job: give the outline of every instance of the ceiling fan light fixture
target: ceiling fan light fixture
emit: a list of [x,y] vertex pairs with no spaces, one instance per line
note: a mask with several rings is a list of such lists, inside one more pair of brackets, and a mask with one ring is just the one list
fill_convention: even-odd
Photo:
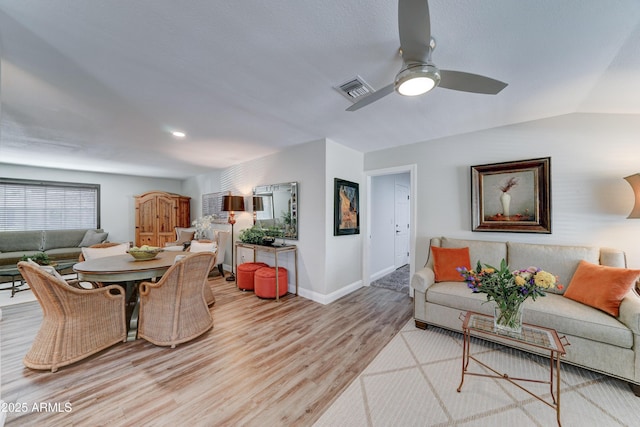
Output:
[[395,90],[400,94],[406,96],[415,96],[423,94],[431,90],[439,84],[440,80],[440,75],[439,71],[434,65],[421,63],[419,64],[411,64],[403,68],[397,75],[395,81]]

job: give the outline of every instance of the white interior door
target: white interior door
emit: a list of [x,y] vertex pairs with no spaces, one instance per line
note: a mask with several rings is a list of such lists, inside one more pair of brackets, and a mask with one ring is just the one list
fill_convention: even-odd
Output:
[[395,267],[396,269],[409,263],[409,226],[410,210],[409,189],[406,185],[395,183],[395,190]]

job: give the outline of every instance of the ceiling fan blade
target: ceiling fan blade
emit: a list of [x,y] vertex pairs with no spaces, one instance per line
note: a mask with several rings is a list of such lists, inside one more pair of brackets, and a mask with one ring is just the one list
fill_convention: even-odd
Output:
[[355,111],[380,99],[394,92],[394,83],[386,86],[368,95],[355,103],[346,109],[346,111]]
[[398,19],[400,42],[404,63],[417,62],[427,62],[431,37],[429,9],[427,0],[398,0]]
[[491,78],[475,74],[464,72],[449,70],[440,70],[441,79],[438,87],[460,91],[483,94],[497,94],[509,84]]

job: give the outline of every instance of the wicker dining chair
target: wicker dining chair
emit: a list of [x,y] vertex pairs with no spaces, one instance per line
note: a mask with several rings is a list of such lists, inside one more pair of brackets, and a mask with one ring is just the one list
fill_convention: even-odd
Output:
[[205,288],[207,284],[207,277],[215,258],[214,254],[210,252],[203,252],[189,255],[181,259],[171,266],[158,282],[142,282],[139,287],[140,303],[140,309],[138,329],[138,336],[156,345],[176,347],[176,345],[193,339],[205,333],[213,327],[213,321],[205,299]]
[[99,289],[81,289],[71,286],[60,277],[22,260],[18,265],[19,271],[28,284],[43,310],[43,318],[41,326],[30,349],[23,359],[24,365],[32,369],[56,371],[60,367],[74,363],[120,342],[126,342],[127,332],[125,313],[125,297],[123,288],[116,285],[105,286]]
[[[123,243],[109,242],[102,242],[104,243],[95,244],[88,247],[88,248],[93,250],[96,249],[100,249],[111,248],[115,246],[119,246]],[[102,284],[104,283],[98,282],[81,281],[80,283],[87,284],[91,286],[91,288],[100,288],[106,285]],[[78,261],[81,262],[85,261],[85,257],[82,251],[79,255]],[[96,251],[91,251],[95,258],[102,257],[102,256],[96,254],[100,253]],[[110,251],[106,251],[104,256],[113,256],[114,254]]]
[[[215,242],[211,240],[200,239],[202,240],[191,241],[192,245],[186,250],[191,253],[198,253],[205,252],[214,254],[214,262],[211,267],[212,271],[215,267],[215,260],[217,260],[219,248],[215,245],[213,245],[213,250],[205,250],[195,249],[196,245],[193,244],[193,242],[205,244],[210,244]],[[216,301],[215,297],[211,288],[207,283],[204,291],[205,295],[205,299],[208,306],[212,306]]]

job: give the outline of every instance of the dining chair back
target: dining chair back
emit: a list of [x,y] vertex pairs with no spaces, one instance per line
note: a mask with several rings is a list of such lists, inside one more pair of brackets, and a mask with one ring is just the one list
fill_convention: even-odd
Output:
[[[217,233],[217,249],[218,247],[215,263],[221,276],[224,277],[223,265],[227,248],[228,247],[231,235],[230,231],[225,231],[219,230]],[[233,250],[233,248],[230,249]]]
[[33,369],[56,371],[59,367],[68,365],[83,359],[117,343],[126,341],[127,333],[125,314],[125,297],[123,288],[116,285],[105,286],[99,289],[83,289],[71,286],[61,278],[35,265],[22,261],[18,265],[18,269],[29,285],[43,310],[43,319],[39,330],[30,349],[23,359],[24,366]]
[[[206,239],[192,241],[188,249],[188,252],[193,253],[213,253],[215,257],[217,253],[217,245],[214,241]],[[209,307],[215,303],[215,297],[211,288],[208,284],[205,287],[205,299]],[[213,269],[215,264],[212,264],[211,269]]]
[[95,244],[90,246],[86,248],[83,247],[78,259],[79,263],[89,259],[103,258],[102,257],[118,255],[127,253],[128,245],[127,243],[108,242],[103,243]]
[[174,347],[178,344],[191,340],[203,334],[213,327],[213,320],[205,299],[205,287],[208,287],[207,278],[215,257],[212,252],[204,252],[189,255],[179,260],[171,266],[158,282],[142,282],[139,287],[140,301],[140,310],[138,330],[138,336],[156,345]]

